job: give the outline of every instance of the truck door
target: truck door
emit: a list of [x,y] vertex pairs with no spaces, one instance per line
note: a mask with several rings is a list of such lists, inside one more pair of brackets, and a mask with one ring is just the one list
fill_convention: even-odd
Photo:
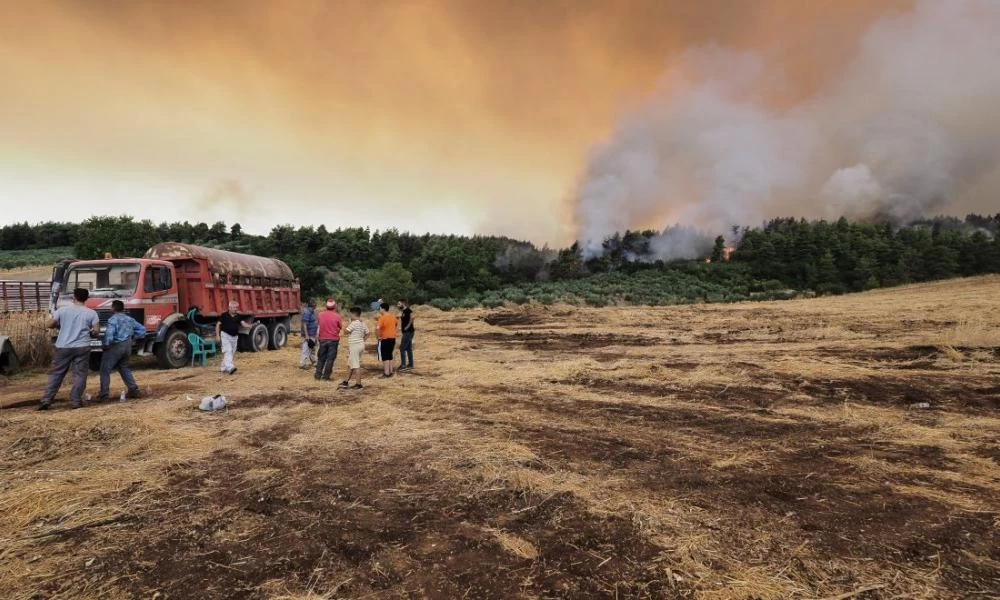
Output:
[[148,331],[155,331],[163,320],[170,315],[177,312],[178,299],[174,284],[174,276],[172,267],[161,265],[147,265],[143,274],[142,285],[143,296],[147,299],[144,303],[146,307],[145,320],[144,325]]
[[52,272],[50,298],[49,308],[50,313],[56,310],[60,294],[62,293],[62,284],[68,265],[73,261],[67,260],[63,260],[55,265]]

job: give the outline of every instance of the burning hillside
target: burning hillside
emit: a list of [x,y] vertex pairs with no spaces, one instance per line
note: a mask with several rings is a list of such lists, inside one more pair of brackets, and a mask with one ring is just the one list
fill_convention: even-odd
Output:
[[[672,223],[693,225],[714,233],[728,231],[733,224],[756,224],[775,216],[880,218],[901,224],[934,211],[961,209],[969,195],[986,193],[1000,181],[1000,123],[993,116],[1000,93],[1000,73],[993,64],[1000,53],[1000,4],[986,0],[948,2],[920,1],[912,12],[885,17],[871,25],[842,73],[813,95],[798,102],[785,103],[781,68],[770,55],[734,51],[714,45],[685,51],[663,77],[657,91],[640,106],[622,117],[611,138],[594,150],[576,188],[575,215],[584,257],[602,254],[602,241],[614,231]],[[692,241],[676,240],[653,251],[656,258],[669,259],[693,255]]]

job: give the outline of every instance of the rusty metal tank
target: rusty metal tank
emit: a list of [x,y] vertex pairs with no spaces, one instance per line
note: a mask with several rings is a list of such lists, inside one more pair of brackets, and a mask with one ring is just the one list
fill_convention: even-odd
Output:
[[257,277],[286,280],[294,280],[295,276],[289,266],[281,260],[238,253],[176,242],[164,242],[154,246],[147,251],[143,258],[170,261],[191,259],[207,261],[209,269],[213,273],[246,277]]

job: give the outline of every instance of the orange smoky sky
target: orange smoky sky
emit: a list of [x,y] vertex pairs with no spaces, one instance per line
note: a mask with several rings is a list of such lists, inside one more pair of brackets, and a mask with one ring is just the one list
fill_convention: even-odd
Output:
[[657,86],[674,58],[687,48],[712,45],[759,52],[775,67],[772,84],[760,92],[772,103],[793,103],[819,88],[849,60],[865,27],[885,13],[910,10],[909,1],[829,0],[440,1],[100,0],[0,0],[0,222],[81,219],[94,214],[127,214],[155,220],[228,221],[263,234],[276,224],[389,227],[418,232],[498,233],[554,244],[566,243],[574,232],[569,197],[593,147],[609,135],[618,117]]

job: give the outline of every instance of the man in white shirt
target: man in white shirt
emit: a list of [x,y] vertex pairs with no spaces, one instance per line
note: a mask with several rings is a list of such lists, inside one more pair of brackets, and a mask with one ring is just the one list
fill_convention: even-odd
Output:
[[[352,320],[345,330],[348,334],[349,346],[349,377],[338,386],[342,389],[362,389],[361,378],[361,360],[365,347],[365,341],[371,332],[361,318],[361,308],[356,306],[351,309]],[[355,384],[351,387],[350,382],[353,377]]]

